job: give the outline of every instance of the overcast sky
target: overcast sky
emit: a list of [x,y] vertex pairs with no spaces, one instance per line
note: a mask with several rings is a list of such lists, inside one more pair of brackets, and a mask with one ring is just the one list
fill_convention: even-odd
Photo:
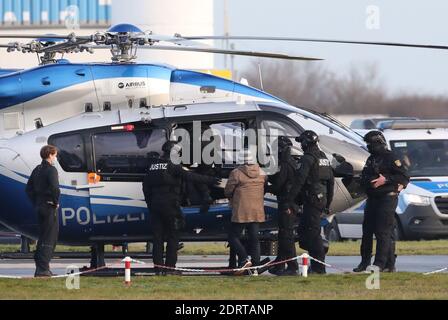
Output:
[[[448,45],[448,1],[436,0],[379,0],[375,1],[355,0],[244,0],[227,0],[229,16],[229,31],[231,35],[285,36],[353,40],[404,42],[424,44],[441,44]],[[402,91],[448,95],[448,51],[438,50],[332,44],[294,43],[246,42],[236,42],[236,49],[255,49],[287,52],[293,54],[313,56],[327,59],[321,64],[339,72],[346,72],[351,66],[360,67],[368,63],[377,63],[381,77],[391,93],[396,93]],[[225,0],[216,0],[216,34],[223,34],[222,12]],[[236,66],[244,68],[249,60],[245,58],[236,58]]]

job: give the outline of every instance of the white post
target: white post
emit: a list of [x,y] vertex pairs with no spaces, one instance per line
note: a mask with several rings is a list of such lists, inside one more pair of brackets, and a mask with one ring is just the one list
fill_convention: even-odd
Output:
[[309,255],[306,253],[305,252],[302,256],[302,276],[306,278],[308,275],[308,269]]
[[131,263],[132,259],[130,257],[126,257],[123,261],[125,262],[125,284],[128,286],[132,285],[131,284]]

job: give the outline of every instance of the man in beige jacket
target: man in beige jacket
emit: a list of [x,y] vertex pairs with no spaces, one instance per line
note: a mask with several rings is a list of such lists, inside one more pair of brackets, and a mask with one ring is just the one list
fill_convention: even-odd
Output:
[[[229,233],[229,244],[238,256],[238,263],[239,267],[249,267],[253,265],[259,265],[260,261],[260,245],[258,237],[259,229],[259,224],[265,221],[264,200],[264,190],[267,179],[266,175],[256,162],[248,149],[240,153],[239,160],[244,164],[233,170],[230,175],[224,191],[225,195],[229,199],[232,210],[231,226]],[[246,249],[241,242],[241,237],[244,229],[247,229],[250,258]]]

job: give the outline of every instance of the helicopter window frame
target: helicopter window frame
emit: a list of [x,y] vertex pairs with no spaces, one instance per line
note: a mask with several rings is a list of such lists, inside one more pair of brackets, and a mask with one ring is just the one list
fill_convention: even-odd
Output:
[[[125,133],[130,134],[138,132],[151,131],[151,135],[147,138],[149,139],[147,143],[149,143],[154,131],[162,131],[162,135],[164,139],[160,144],[160,150],[157,150],[161,156],[161,147],[169,138],[168,132],[168,128],[161,126],[150,126],[152,127],[136,128],[132,131],[128,131],[122,130],[118,131],[106,130],[97,130],[90,133],[90,141],[91,143],[93,171],[101,176],[103,181],[115,181],[119,182],[128,181],[130,182],[135,181],[141,181],[146,173],[146,166],[143,172],[106,172],[98,171],[98,165],[96,145],[95,140],[95,136],[100,135],[108,135],[121,134]],[[145,159],[148,152],[152,152],[150,150],[145,153]]]
[[[265,129],[265,122],[270,121],[272,122],[283,123],[288,126],[295,130],[298,134],[297,137],[306,130],[296,122],[290,118],[286,115],[272,112],[268,112],[268,113],[257,116],[257,130],[261,129]],[[292,150],[293,154],[298,155],[298,156],[303,155],[303,151],[302,151],[300,143],[295,141],[295,136],[291,135],[293,136],[289,136],[293,146]],[[262,149],[262,152],[267,155],[270,155],[270,149],[268,153],[266,150]],[[266,146],[261,146],[259,147],[263,148]],[[270,136],[269,133],[265,136]]]
[[[203,115],[195,116],[193,119],[192,116],[172,117],[168,118],[171,125],[176,124],[176,128],[183,128],[190,132],[194,121],[201,121],[201,128],[205,125],[209,126],[230,123],[236,123],[236,122],[244,124],[245,129],[250,128],[252,120],[256,127],[257,120],[256,120],[258,112],[239,112],[237,113]],[[223,169],[232,169],[236,167],[236,162],[232,163],[225,163],[215,164],[216,167],[220,167]],[[247,141],[243,141],[244,146]],[[222,151],[228,151],[226,148]],[[194,165],[193,162],[190,166]],[[258,137],[257,142],[258,144]]]
[[[58,149],[58,162],[63,171],[69,173],[85,173],[89,172],[89,159],[90,161],[89,153],[89,149],[86,140],[85,136],[83,132],[77,131],[73,131],[75,132],[70,132],[58,134],[53,135],[48,138],[48,144],[53,145]],[[55,141],[61,138],[68,138],[71,137],[79,137],[80,146],[82,147],[81,156],[77,155],[82,164],[79,168],[69,168],[70,164],[65,160],[68,160],[65,154],[64,145],[67,143],[61,144]],[[73,157],[73,153],[69,156]]]

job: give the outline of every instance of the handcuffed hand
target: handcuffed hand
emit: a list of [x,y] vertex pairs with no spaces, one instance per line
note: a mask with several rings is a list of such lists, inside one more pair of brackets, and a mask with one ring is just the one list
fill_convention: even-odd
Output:
[[298,213],[300,208],[295,204],[293,204],[289,206],[286,212],[289,215]]

